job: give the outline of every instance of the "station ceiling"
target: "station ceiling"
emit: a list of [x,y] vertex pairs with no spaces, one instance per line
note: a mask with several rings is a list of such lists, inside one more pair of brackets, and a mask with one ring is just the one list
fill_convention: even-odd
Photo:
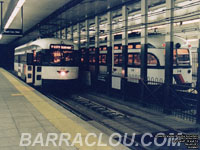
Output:
[[[109,9],[112,9],[116,7],[120,7],[124,3],[136,3],[141,1],[139,0],[82,0],[57,0],[59,1],[51,0],[26,0],[24,4],[23,13],[24,22],[23,27],[24,37],[14,36],[3,35],[3,37],[0,41],[0,44],[6,44],[14,42],[14,43],[19,44],[29,41],[40,36],[44,33],[48,32],[48,30],[56,30],[63,27],[80,21],[94,16],[105,12]],[[12,12],[14,8],[18,1],[19,0],[3,0],[3,24],[5,24]],[[21,13],[19,12],[10,27],[10,28],[19,29],[21,28]],[[157,3],[163,2],[165,0],[149,0],[149,5],[153,5]],[[140,5],[138,3],[129,9],[140,9]],[[49,26],[53,28],[49,29]]]
[[[24,25],[23,23],[24,32],[28,31],[29,30],[35,25],[59,8],[70,1],[71,0],[57,0],[59,1],[51,0],[26,0],[23,7],[23,11]],[[3,23],[5,26],[5,24],[15,7],[18,1],[19,0],[0,0],[3,1]],[[9,28],[20,29],[21,29],[21,15],[20,11],[17,15]],[[11,42],[15,39],[19,37],[16,36],[13,36],[3,35],[2,39],[0,40],[0,44],[7,44]]]
[[[129,5],[128,6],[129,13],[136,11],[141,9],[140,2],[142,0],[57,0],[59,1],[53,0],[26,0],[24,4],[24,11],[23,15],[24,19],[24,33],[23,37],[15,36],[10,36],[4,35],[2,39],[0,40],[0,44],[14,43],[15,45],[19,45],[27,42],[38,37],[49,36],[54,32],[67,26],[83,21],[87,18],[94,18],[95,15],[105,15],[106,11],[114,10],[114,16],[120,16],[122,12],[117,9],[121,7],[124,3]],[[3,8],[3,18],[4,24],[11,13],[18,0],[0,0],[0,1],[4,1]],[[21,28],[21,14],[20,11],[9,28]],[[165,0],[148,0],[149,7],[160,5],[165,3]],[[187,1],[185,0],[175,0],[178,1]]]

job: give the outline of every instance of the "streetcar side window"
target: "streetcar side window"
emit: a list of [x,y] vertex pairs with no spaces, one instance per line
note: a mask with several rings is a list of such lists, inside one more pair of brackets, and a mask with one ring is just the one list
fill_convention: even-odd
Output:
[[36,53],[36,63],[37,65],[41,65],[42,59],[42,54],[43,53],[40,52]]
[[102,62],[101,55],[99,55],[99,64],[103,63]]
[[90,64],[94,64],[95,62],[95,55],[89,55],[89,62]]
[[27,53],[27,65],[32,65],[33,63],[33,53]]
[[114,46],[114,50],[122,50],[122,44],[117,44],[115,45]]
[[106,64],[106,55],[102,55],[101,58],[102,60],[102,64]]
[[[139,42],[135,42],[137,43],[129,43],[128,45],[128,49],[141,49],[141,43]],[[148,48],[154,48],[156,47],[149,43],[147,44]]]
[[154,57],[154,55],[149,53],[147,56],[147,62],[148,66],[157,66],[158,64],[158,59],[157,59],[155,55]]
[[129,54],[128,57],[128,65],[132,66],[134,61],[133,60],[133,54]]
[[25,64],[26,64],[26,54],[22,54],[24,55],[19,55],[19,62]]
[[190,61],[189,50],[187,49],[177,49],[177,61],[178,65],[190,65]]
[[116,54],[114,56],[114,65],[119,65],[119,56],[120,55]]
[[[141,57],[140,53],[134,53],[132,54],[128,54],[128,65],[130,66],[134,66],[139,67],[141,64]],[[150,66],[155,66],[159,65],[159,62],[157,58],[153,54],[149,53],[147,55],[147,65]]]
[[140,66],[141,64],[140,54],[138,52],[136,55],[135,53],[133,57],[134,61],[134,66]]
[[178,65],[176,66],[181,65],[190,65],[190,57],[189,50],[187,49],[176,49],[175,51],[174,49],[173,58],[174,65]]
[[20,56],[16,55],[15,56],[14,62],[18,63],[19,61],[19,57]]
[[106,54],[102,54],[104,55],[99,55],[99,64],[105,65],[106,63]]
[[98,49],[101,51],[106,51],[107,50],[107,46],[102,46]]
[[117,66],[121,66],[122,64],[122,54],[115,54],[114,57],[114,65]]

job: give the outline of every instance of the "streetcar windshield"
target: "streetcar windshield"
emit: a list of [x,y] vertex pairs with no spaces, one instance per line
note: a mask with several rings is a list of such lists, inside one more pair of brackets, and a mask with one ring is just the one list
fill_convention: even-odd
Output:
[[42,61],[43,65],[55,66],[64,65],[71,65],[69,66],[77,65],[77,59],[75,51],[69,50],[46,50],[44,56],[43,54],[43,59]]
[[187,49],[177,49],[174,53],[174,60],[175,64],[180,65],[190,65],[190,59],[189,50]]

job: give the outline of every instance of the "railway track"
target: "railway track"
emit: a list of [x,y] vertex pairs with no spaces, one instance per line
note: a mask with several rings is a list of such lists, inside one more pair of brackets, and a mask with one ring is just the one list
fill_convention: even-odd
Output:
[[[95,121],[110,129],[111,130],[116,133],[120,133],[123,137],[124,133],[128,133],[128,137],[126,139],[128,144],[131,140],[131,137],[132,133],[136,133],[136,138],[135,145],[133,146],[128,147],[133,150],[153,150],[158,148],[152,147],[143,147],[139,140],[141,138],[142,134],[146,132],[151,133],[155,135],[161,131],[166,134],[171,133],[176,133],[174,134],[180,133],[187,134],[188,130],[190,131],[191,129],[184,130],[179,130],[162,124],[143,117],[125,110],[124,110],[120,107],[116,107],[106,103],[97,101],[93,98],[89,98],[81,95],[73,95],[69,97],[61,97],[51,94],[44,94],[54,101],[70,111],[81,118],[86,121]],[[136,126],[137,124],[141,124],[141,128],[137,130]],[[140,123],[144,122],[149,125],[143,125]],[[180,147],[176,148],[180,150]],[[175,150],[174,146],[173,149]]]

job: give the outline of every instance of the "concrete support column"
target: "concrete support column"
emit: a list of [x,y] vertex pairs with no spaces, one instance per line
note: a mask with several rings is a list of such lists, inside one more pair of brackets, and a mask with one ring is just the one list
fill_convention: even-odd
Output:
[[145,99],[144,98],[145,92],[145,84],[147,84],[147,59],[148,43],[148,0],[142,0],[141,3],[141,12],[142,18],[141,18],[142,23],[141,38],[141,66],[140,73],[141,83],[142,81],[141,86],[141,100]]
[[99,34],[100,30],[99,27],[100,29],[99,23],[100,25],[99,20],[99,16],[95,16],[95,27],[96,31],[95,36],[95,87],[97,85],[99,70]]
[[77,41],[79,51],[81,47],[81,32],[80,23],[78,23],[77,26],[77,39],[78,43]]
[[[196,86],[198,93],[198,98],[197,111],[197,115],[196,113],[197,119],[197,123],[200,124],[200,33],[199,31],[198,40],[198,50],[197,48],[198,54],[198,66],[197,70],[198,68],[197,73],[197,81]],[[200,28],[200,22],[199,24],[199,30]]]
[[141,73],[140,77],[141,75],[141,80],[145,81],[146,83],[147,79],[147,57],[148,41],[148,1],[146,0],[142,0],[141,3],[141,8],[142,22],[141,39]]
[[63,33],[62,34],[62,29],[60,28],[59,32],[60,30],[60,37],[58,38],[62,39]]
[[65,39],[68,39],[68,28],[66,26],[65,31]]
[[166,40],[165,57],[165,101],[164,103],[166,110],[165,111],[170,113],[167,109],[170,108],[172,103],[170,101],[170,86],[172,85],[173,81],[173,53],[174,41],[173,43],[174,37],[174,25],[173,27],[174,19],[174,0],[166,0],[166,17],[168,20],[168,24],[166,26],[166,35],[165,42]]
[[[78,64],[80,69],[81,65],[81,32],[80,23],[78,23],[77,26],[77,39],[78,37],[77,41],[79,42],[77,42],[78,46]],[[79,79],[81,79],[81,73],[79,70]]]
[[84,59],[85,63],[85,68],[88,72],[89,68],[89,45],[90,41],[89,32],[89,20],[87,20],[85,21],[85,25],[86,39],[86,44],[85,49],[86,47],[85,51],[85,55]]
[[73,25],[71,25],[70,28],[70,39],[73,43],[74,40],[73,35]]
[[128,71],[127,67],[128,57],[128,10],[126,5],[125,5],[123,6],[122,7],[122,20],[123,20],[122,24],[123,28],[122,35],[122,82],[121,87],[124,101],[126,98],[126,93],[127,89],[126,91],[127,83]]
[[108,33],[107,38],[107,76],[106,80],[107,90],[107,94],[110,95],[112,83],[112,40],[113,42],[112,33],[112,12],[108,12],[107,15],[107,29]]

